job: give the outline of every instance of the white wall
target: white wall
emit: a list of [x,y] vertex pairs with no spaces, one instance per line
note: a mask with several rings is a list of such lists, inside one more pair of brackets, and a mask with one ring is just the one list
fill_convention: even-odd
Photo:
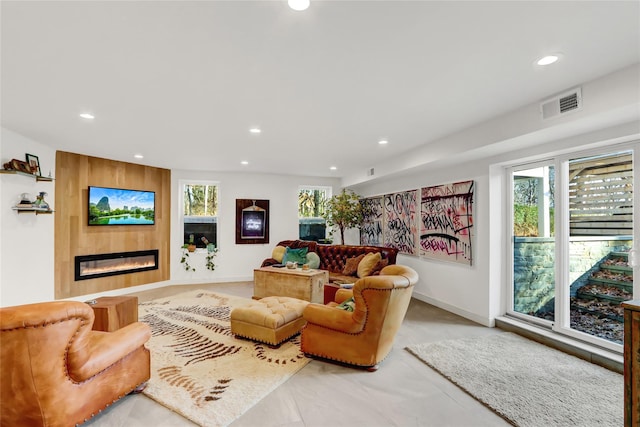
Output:
[[[253,272],[271,252],[277,241],[298,238],[297,197],[299,185],[332,186],[334,193],[339,191],[339,179],[266,174],[172,171],[171,281],[76,297],[70,299],[82,301],[105,295],[116,295],[173,284],[186,284],[227,281],[252,280]],[[39,182],[24,176],[0,174],[0,306],[6,306],[54,300],[54,215],[19,214],[10,208],[18,202],[20,194],[26,192],[33,195],[45,190],[49,195],[45,198],[55,210],[55,183]],[[186,273],[179,263],[182,243],[182,232],[178,207],[180,180],[200,180],[216,182],[220,189],[219,243],[220,251],[215,260],[216,270],[212,272],[205,268],[204,252],[192,254],[191,264],[196,267],[196,272]],[[270,240],[268,244],[252,245],[235,245],[235,199],[266,199],[270,201]],[[2,127],[0,157],[3,163],[13,158],[24,159],[26,153],[37,155],[45,175],[55,172],[55,150]]]
[[[16,305],[25,303],[52,300],[54,296],[54,213],[49,215],[36,215],[32,213],[18,213],[10,208],[19,202],[21,193],[28,193],[34,198],[41,190],[49,194],[45,199],[55,210],[55,182],[37,182],[31,178],[18,175],[0,174],[0,306]],[[3,127],[0,131],[0,165],[14,158],[24,161],[26,152],[38,157],[43,175],[48,176],[49,172],[55,173],[55,150],[38,142],[26,138]]]
[[[264,259],[270,256],[276,243],[283,240],[298,238],[298,221],[297,212],[299,186],[331,186],[335,195],[339,190],[339,180],[335,178],[322,178],[265,174],[236,173],[204,171],[188,171],[172,170],[172,183],[171,276],[172,282],[180,284],[203,282],[238,281],[253,280],[253,270],[259,267]],[[205,268],[205,249],[198,249],[196,253],[190,255],[190,264],[196,268],[196,272],[186,272],[179,263],[183,236],[180,219],[181,214],[179,204],[181,188],[180,183],[186,181],[215,182],[219,187],[218,245],[219,251],[215,259],[216,268],[213,272]],[[236,199],[252,199],[269,200],[269,244],[235,244],[235,203]]]
[[[344,178],[342,183],[364,197],[470,179],[476,180],[474,263],[468,266],[400,255],[397,261],[416,269],[421,277],[413,296],[486,325],[492,325],[496,316],[504,313],[505,242],[502,165],[517,160],[532,160],[542,155],[592,144],[611,144],[637,137],[640,132],[640,67],[636,65],[582,85],[584,108],[567,116],[544,122],[540,120],[537,103],[433,142],[425,141],[425,145],[414,151],[374,166],[377,176],[368,178],[365,172]],[[176,284],[241,280],[251,280],[252,272],[271,251],[277,241],[297,237],[297,193],[299,185],[331,185],[336,193],[340,190],[340,182],[330,179],[261,174],[257,175],[213,172],[172,171],[171,282]],[[19,216],[9,209],[21,192],[48,191],[53,202],[53,184],[26,182],[2,175],[0,219],[0,268],[0,305],[53,299],[53,216]],[[220,184],[219,246],[221,251],[216,260],[217,270],[211,273],[204,268],[204,254],[201,262],[194,259],[194,264],[202,266],[194,273],[185,273],[179,266],[181,239],[178,206],[178,182],[185,179],[210,180]],[[235,203],[237,199],[270,199],[270,241],[268,245],[235,245]],[[1,154],[4,161],[13,157],[23,158],[26,151],[39,156],[45,171],[53,168],[54,150],[3,129]],[[358,244],[358,235],[351,230],[345,235],[347,244]],[[150,284],[135,289],[140,290],[164,284]],[[90,295],[76,299],[82,300],[94,297]]]
[[415,256],[399,254],[396,263],[410,266],[418,272],[420,279],[414,290],[415,297],[461,315],[482,324],[490,325],[489,316],[489,253],[485,248],[489,238],[488,169],[481,164],[474,163],[452,168],[433,170],[428,173],[421,173],[389,179],[379,183],[358,187],[358,194],[365,197],[385,194],[398,191],[413,190],[423,187],[467,180],[475,180],[475,193],[473,208],[474,225],[473,229],[473,261],[471,266],[443,261],[429,260]]
[[502,177],[503,165],[517,161],[529,161],[583,147],[598,145],[610,146],[616,143],[632,140],[640,136],[640,68],[636,65],[592,82],[582,85],[584,108],[567,116],[543,122],[540,118],[537,104],[528,105],[511,113],[423,146],[412,153],[393,159],[386,164],[374,167],[384,176],[375,179],[356,174],[343,181],[359,194],[365,197],[466,180],[475,180],[474,221],[474,260],[472,266],[436,261],[414,256],[400,255],[397,262],[412,266],[421,278],[414,291],[415,297],[488,326],[493,326],[496,317],[505,313],[506,269],[506,237],[504,194],[506,190]]

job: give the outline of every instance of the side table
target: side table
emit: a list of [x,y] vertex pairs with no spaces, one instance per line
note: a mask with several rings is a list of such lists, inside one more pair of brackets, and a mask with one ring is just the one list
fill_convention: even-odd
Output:
[[114,297],[101,297],[96,299],[94,303],[89,305],[94,309],[95,318],[92,330],[111,332],[138,321],[138,298],[135,296],[116,296]]
[[331,302],[335,302],[335,296],[338,290],[342,288],[347,289],[352,289],[355,283],[345,283],[341,282],[337,283],[331,282],[324,285],[324,303],[325,305]]

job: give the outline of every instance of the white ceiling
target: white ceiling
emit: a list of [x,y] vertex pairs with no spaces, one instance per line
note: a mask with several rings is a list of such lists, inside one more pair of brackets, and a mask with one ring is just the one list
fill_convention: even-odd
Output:
[[[60,150],[173,169],[263,172],[342,177],[355,169],[364,169],[434,140],[640,61],[640,1],[509,1],[314,1],[306,12],[293,12],[284,1],[1,1],[1,126]],[[546,68],[534,65],[535,58],[554,52],[563,53],[561,61]],[[87,110],[97,117],[91,122],[77,116]],[[260,136],[248,133],[253,125],[262,128]],[[376,144],[381,138],[390,141],[385,147]],[[143,153],[144,160],[133,159],[135,153]]]

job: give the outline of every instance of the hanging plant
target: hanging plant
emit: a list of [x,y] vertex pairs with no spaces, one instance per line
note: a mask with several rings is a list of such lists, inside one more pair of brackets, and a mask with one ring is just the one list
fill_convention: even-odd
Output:
[[205,263],[206,268],[212,271],[214,271],[216,266],[215,265],[213,261],[218,251],[214,244],[208,242],[207,246],[206,265]]
[[190,245],[186,244],[182,246],[182,256],[180,262],[183,266],[186,271],[196,271],[194,267],[192,267],[189,263],[190,252],[191,252],[188,247]]

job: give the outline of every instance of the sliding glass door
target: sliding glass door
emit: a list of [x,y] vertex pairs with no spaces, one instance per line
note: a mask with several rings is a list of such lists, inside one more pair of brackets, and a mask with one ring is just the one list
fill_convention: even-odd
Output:
[[569,324],[564,327],[618,344],[623,345],[623,310],[619,303],[633,298],[633,271],[628,262],[628,255],[633,246],[633,152],[626,150],[573,158],[568,161],[568,186],[565,190],[568,201],[568,247],[569,251],[568,292],[565,303],[569,305]]
[[553,321],[555,313],[555,241],[554,206],[555,169],[551,161],[514,168],[511,174],[512,196],[513,274],[512,305],[513,311],[519,314],[531,317],[533,321]]
[[629,254],[634,242],[633,163],[635,144],[630,144],[616,148],[556,158],[543,162],[518,166],[509,169],[511,220],[511,273],[509,303],[509,314],[571,336],[609,348],[619,350],[623,339],[623,316],[620,302],[640,297],[637,284],[634,293],[633,267],[629,261]]

